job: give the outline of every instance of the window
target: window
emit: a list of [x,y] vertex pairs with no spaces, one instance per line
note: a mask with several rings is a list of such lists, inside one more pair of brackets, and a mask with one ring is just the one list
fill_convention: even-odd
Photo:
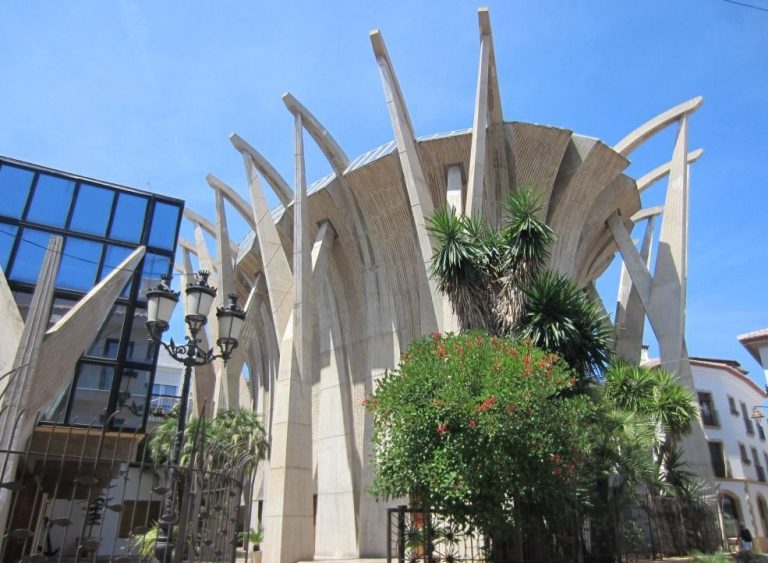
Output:
[[723,517],[723,522],[726,536],[730,538],[738,538],[740,532],[739,527],[739,523],[741,522],[739,501],[735,498],[725,493],[721,493],[720,500]]
[[173,409],[178,403],[178,386],[165,384],[154,384],[152,390],[152,396],[150,406],[150,414],[164,417],[169,415]]
[[736,404],[735,400],[732,396],[728,396],[729,407],[731,414],[734,415],[738,416],[739,415],[739,411]]
[[106,233],[114,197],[114,191],[87,184],[81,184],[78,193],[70,225],[70,229],[103,237]]
[[22,240],[20,242],[10,270],[10,279],[21,282],[36,283],[51,234],[46,232],[30,229],[24,229],[21,236]]
[[109,237],[124,241],[136,243],[140,242],[144,226],[147,203],[146,198],[124,193],[119,193]]
[[175,238],[179,217],[180,209],[178,206],[156,201],[149,236],[149,245],[165,249],[172,250],[175,244]]
[[143,370],[125,369],[122,374],[118,391],[116,408],[119,412],[114,421],[114,426],[118,427],[122,426],[125,430],[138,428],[142,425],[148,392],[148,384],[151,373]]
[[750,459],[745,445],[741,443],[739,443],[739,448],[742,462],[747,465],[751,464],[751,460]]
[[719,426],[719,421],[712,397],[711,393],[699,392],[698,397],[702,422],[705,426]]
[[92,424],[97,425],[101,424],[106,420],[109,395],[114,377],[114,367],[82,362],[79,367],[72,403],[69,422],[84,425]]
[[143,263],[142,276],[139,297],[139,301],[146,301],[145,293],[148,289],[157,285],[161,280],[161,276],[170,272],[171,263],[169,257],[151,253],[147,253],[144,258]]
[[759,438],[761,441],[765,441],[765,433],[763,428],[759,423],[755,423],[755,424],[757,428]]
[[768,535],[768,511],[764,498],[760,494],[757,499],[758,509],[763,529],[763,535]]
[[746,431],[749,436],[754,436],[754,428],[753,423],[750,417],[745,403],[741,402],[740,404],[742,415],[744,422]]
[[726,478],[727,474],[725,461],[723,453],[722,442],[708,442],[709,449],[712,467],[715,477],[720,478]]
[[28,221],[59,227],[64,227],[67,219],[75,185],[73,181],[40,173],[36,184],[27,216]]
[[56,281],[56,287],[66,289],[88,292],[94,287],[102,251],[102,244],[93,241],[72,237],[67,237]]
[[32,171],[20,168],[7,164],[3,164],[0,168],[0,201],[4,202],[0,210],[0,214],[17,219],[21,219],[33,179],[34,175]]
[[48,329],[53,326],[77,304],[76,300],[67,299],[60,297],[55,297],[52,304],[48,324]]
[[[126,247],[112,245],[108,245],[104,254],[104,261],[99,279],[99,282],[111,273],[132,253],[134,249]],[[129,281],[121,293],[120,297],[127,298],[129,294],[131,286],[131,282]]]
[[136,344],[130,346],[126,353],[126,359],[133,362],[144,363],[152,363],[154,359],[155,349],[154,345],[149,340],[149,334],[146,327],[147,315],[147,310],[137,308],[134,312],[129,336],[131,344]]
[[123,305],[114,305],[93,343],[87,351],[87,355],[91,357],[109,359],[113,360],[117,358],[119,345],[126,314],[126,307]]
[[761,466],[759,457],[756,448],[751,448],[752,457],[754,464],[757,476],[758,481],[765,482],[766,480],[765,469]]
[[0,223],[0,268],[2,268],[3,272],[7,272],[8,262],[14,241],[18,230],[17,226],[8,224]]

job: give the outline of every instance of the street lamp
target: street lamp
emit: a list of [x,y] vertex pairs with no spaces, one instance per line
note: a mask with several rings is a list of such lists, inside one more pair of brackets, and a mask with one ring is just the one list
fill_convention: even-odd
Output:
[[[207,283],[210,272],[202,270],[195,274],[194,280],[187,284],[184,301],[185,319],[188,329],[186,344],[176,345],[172,338],[168,344],[162,341],[162,334],[168,330],[171,316],[175,307],[179,300],[179,293],[169,289],[171,275],[163,275],[157,287],[149,289],[146,294],[148,303],[147,311],[148,317],[147,326],[150,341],[162,345],[173,359],[183,364],[185,369],[178,413],[177,431],[171,448],[169,490],[174,491],[176,482],[176,476],[185,430],[192,368],[208,364],[219,357],[226,363],[239,343],[239,338],[245,319],[245,313],[237,304],[237,297],[234,293],[228,296],[229,300],[224,306],[217,308],[218,335],[217,344],[221,353],[216,355],[213,348],[207,351],[199,347],[198,334],[205,325],[217,291]],[[165,534],[162,562],[170,558],[170,537],[169,530],[164,530]]]
[[764,414],[758,409],[768,409],[768,406],[758,405],[754,405],[756,406],[753,406],[750,418],[755,419],[759,419],[764,418]]

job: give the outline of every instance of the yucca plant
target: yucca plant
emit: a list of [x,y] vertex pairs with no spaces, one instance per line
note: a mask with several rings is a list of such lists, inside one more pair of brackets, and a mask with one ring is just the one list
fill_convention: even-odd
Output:
[[517,332],[522,337],[531,339],[534,344],[557,354],[583,378],[582,385],[588,381],[597,377],[607,363],[612,333],[610,324],[599,303],[591,298],[570,279],[560,274],[545,270],[524,287],[525,303],[525,310],[517,326]]
[[458,216],[453,207],[435,212],[428,220],[427,228],[437,241],[438,249],[431,261],[429,273],[438,282],[438,289],[448,297],[457,316],[463,330],[488,328],[486,284],[487,255],[485,245],[486,230],[480,221]]
[[437,281],[438,289],[448,297],[458,318],[461,330],[483,329],[497,336],[530,338],[536,344],[560,355],[577,373],[581,379],[578,391],[583,390],[605,366],[611,337],[610,326],[599,304],[588,297],[586,293],[568,278],[544,270],[555,234],[541,218],[542,208],[539,192],[532,188],[523,188],[510,194],[506,207],[506,225],[498,231],[479,219],[461,216],[452,208],[435,212],[428,220],[428,229],[435,239],[436,248],[428,273]]

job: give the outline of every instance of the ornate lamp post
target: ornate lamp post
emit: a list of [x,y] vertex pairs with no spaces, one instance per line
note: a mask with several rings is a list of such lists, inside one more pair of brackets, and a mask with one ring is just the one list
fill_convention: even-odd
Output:
[[[219,357],[226,363],[239,343],[239,336],[244,324],[245,313],[237,304],[237,296],[230,293],[228,303],[217,309],[218,335],[217,344],[221,353],[216,355],[213,348],[206,351],[198,346],[198,334],[204,327],[217,290],[208,284],[209,272],[202,270],[196,274],[193,282],[187,284],[185,292],[185,322],[188,328],[185,345],[176,345],[172,338],[169,343],[162,342],[162,334],[169,329],[169,322],[174,309],[179,300],[179,293],[170,289],[170,276],[163,276],[158,286],[147,291],[148,309],[148,320],[146,324],[151,342],[160,344],[167,350],[171,357],[185,366],[184,377],[178,412],[177,430],[171,450],[169,487],[170,491],[175,490],[176,476],[185,432],[192,368],[208,364]],[[168,526],[164,533],[161,562],[170,560],[170,535]],[[158,537],[158,549],[162,540]]]

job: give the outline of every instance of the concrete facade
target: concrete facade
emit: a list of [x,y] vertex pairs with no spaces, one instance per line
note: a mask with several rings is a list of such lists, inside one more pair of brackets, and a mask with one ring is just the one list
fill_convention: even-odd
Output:
[[[385,370],[395,366],[411,341],[434,330],[456,328],[455,316],[426,273],[435,244],[425,226],[430,212],[448,205],[499,225],[508,194],[522,186],[536,186],[542,193],[543,215],[558,237],[549,265],[590,290],[618,253],[624,261],[617,350],[639,362],[643,323],[648,318],[662,349],[662,362],[693,389],[684,336],[687,239],[688,166],[701,156],[701,150],[688,151],[687,134],[691,114],[702,105],[696,97],[650,120],[613,146],[566,129],[504,120],[488,10],[479,10],[480,43],[475,105],[471,129],[417,138],[382,32],[371,32],[372,53],[379,70],[394,141],[351,160],[320,121],[290,93],[283,98],[296,123],[296,180],[292,189],[259,151],[235,133],[229,138],[245,162],[245,176],[241,185],[225,189],[208,179],[216,194],[217,219],[209,222],[190,211],[186,217],[215,237],[223,235],[227,207],[242,215],[254,230],[240,243],[234,261],[234,276],[217,275],[221,292],[237,292],[254,322],[248,325],[244,358],[252,379],[248,401],[263,415],[274,450],[257,482],[266,530],[265,548],[271,562],[293,563],[299,559],[378,557],[385,555],[386,504],[375,502],[367,492],[372,475],[370,443],[371,422],[361,404]],[[667,127],[678,127],[672,159],[636,180],[624,173],[633,150]],[[305,131],[329,161],[332,173],[305,188],[302,150]],[[669,179],[664,207],[643,209],[641,193],[663,178]],[[700,428],[692,439],[695,469],[706,476],[711,470],[704,436]],[[226,258],[210,256],[204,245],[179,241],[185,253],[214,265]],[[639,250],[630,236],[635,223],[650,222]],[[651,274],[653,224],[661,222],[661,234]],[[263,187],[271,188],[282,206],[269,210]],[[333,245],[322,248],[322,230],[333,233]],[[217,239],[217,249],[229,249],[234,242]],[[313,547],[296,539],[314,536]],[[321,252],[327,263],[319,267]]]

